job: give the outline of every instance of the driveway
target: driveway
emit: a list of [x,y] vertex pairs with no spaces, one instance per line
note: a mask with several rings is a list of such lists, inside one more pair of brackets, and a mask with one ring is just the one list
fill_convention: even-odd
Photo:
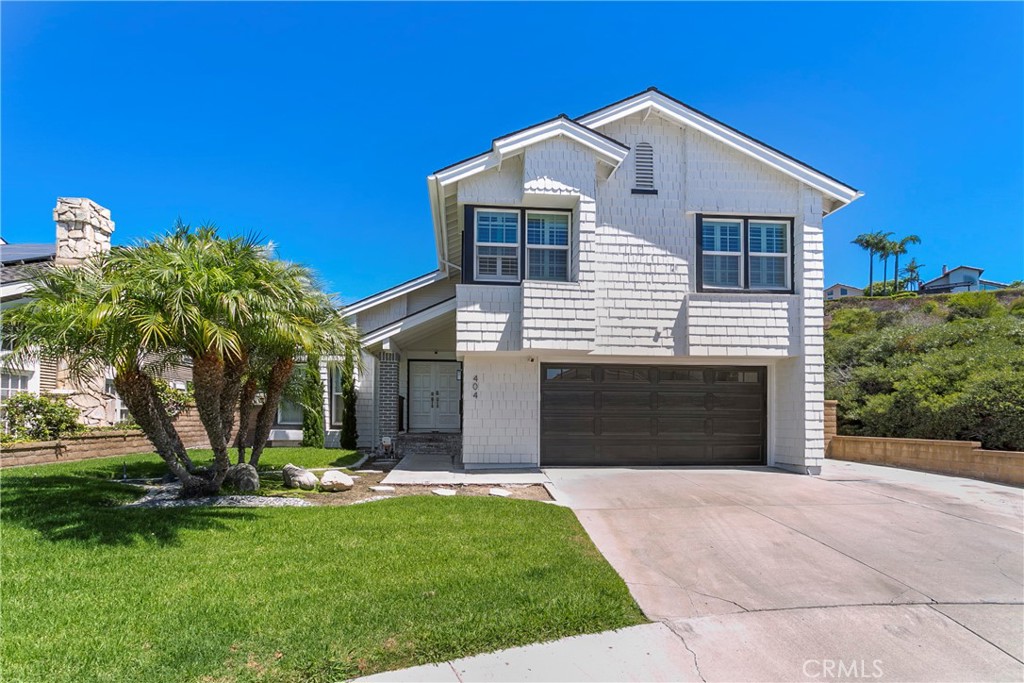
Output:
[[1024,490],[970,480],[829,460],[821,477],[800,476],[771,469],[547,469],[557,500],[572,507],[599,549],[623,577],[644,613],[672,630],[692,654],[699,677],[709,681],[855,680],[1024,681]]

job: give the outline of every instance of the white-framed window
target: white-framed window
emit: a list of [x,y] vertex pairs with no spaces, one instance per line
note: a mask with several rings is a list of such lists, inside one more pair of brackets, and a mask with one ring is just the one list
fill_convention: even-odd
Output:
[[298,403],[281,397],[278,407],[277,423],[283,425],[301,425],[303,421],[303,409]]
[[520,212],[516,210],[484,209],[476,209],[474,213],[475,251],[474,255],[475,281],[516,281],[520,280],[519,258]]
[[116,389],[115,383],[113,378],[105,378],[105,393],[114,397],[115,401],[114,408],[114,416],[115,422],[124,422],[130,419],[130,413],[123,403]]
[[526,277],[532,280],[569,281],[570,222],[571,214],[562,212],[536,211],[526,211],[527,266]]
[[700,288],[716,290],[789,291],[792,286],[792,262],[791,245],[792,221],[787,219],[699,215],[701,246]]
[[702,225],[702,282],[704,287],[739,289],[743,287],[743,248],[742,243],[743,221],[736,219],[719,219],[705,218]]
[[784,290],[789,288],[790,259],[789,248],[788,221],[748,220],[748,235],[749,285],[750,289]]
[[343,391],[344,383],[344,372],[342,363],[336,363],[329,366],[330,384],[329,388],[330,400],[330,419],[332,427],[341,427],[344,413]]
[[30,376],[29,374],[13,372],[2,372],[0,375],[0,400],[4,400],[9,398],[18,393],[28,392]]

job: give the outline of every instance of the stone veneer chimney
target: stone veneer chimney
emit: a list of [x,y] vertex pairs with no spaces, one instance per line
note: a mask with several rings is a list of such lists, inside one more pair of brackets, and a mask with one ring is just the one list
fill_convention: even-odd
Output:
[[53,212],[53,217],[56,224],[56,263],[64,265],[75,264],[94,254],[109,251],[111,244],[111,237],[114,227],[110,211],[87,198],[59,197]]

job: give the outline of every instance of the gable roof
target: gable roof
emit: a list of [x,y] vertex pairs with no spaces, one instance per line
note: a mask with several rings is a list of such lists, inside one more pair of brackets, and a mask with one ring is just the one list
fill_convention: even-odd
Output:
[[343,307],[342,311],[345,316],[353,315],[384,303],[421,288],[445,279],[449,276],[442,271],[438,270],[407,281],[388,289],[366,297]]
[[4,266],[9,265],[50,260],[54,259],[56,252],[56,243],[18,243],[12,244],[4,242],[0,247],[0,261]]
[[564,136],[591,150],[603,161],[615,168],[627,157],[630,147],[610,137],[581,124],[563,113],[556,117],[494,139],[490,150],[435,171],[431,176],[442,186],[464,179],[498,165],[505,158],[521,151],[528,146],[556,137]]
[[652,86],[644,91],[579,117],[577,121],[588,127],[599,127],[624,117],[652,108],[671,120],[693,128],[818,190],[845,205],[855,200],[863,193],[831,176],[672,97]]
[[826,291],[832,289],[836,287],[845,287],[851,289],[856,289],[861,291],[865,288],[838,282],[834,284],[825,288]]
[[947,277],[954,272],[962,269],[976,271],[980,275],[985,271],[981,268],[964,265],[960,265],[950,269],[936,277],[923,283],[922,286],[930,284]]

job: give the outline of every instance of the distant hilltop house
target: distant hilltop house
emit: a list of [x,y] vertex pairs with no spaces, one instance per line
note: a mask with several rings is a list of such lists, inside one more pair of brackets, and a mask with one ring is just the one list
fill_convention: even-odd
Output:
[[961,265],[949,270],[944,264],[941,275],[922,284],[919,291],[926,294],[962,292],[967,291],[995,290],[1007,288],[1009,284],[982,279],[983,268]]
[[[109,210],[86,198],[59,198],[53,212],[56,229],[56,240],[52,243],[0,243],[0,313],[27,302],[32,287],[31,278],[39,269],[52,267],[56,264],[72,266],[95,254],[109,250],[114,226]],[[80,410],[80,422],[90,426],[109,426],[126,420],[129,414],[114,390],[112,369],[88,382],[73,383],[56,359],[43,357],[32,359],[17,366],[0,368],[0,401],[19,393],[63,395]],[[171,386],[183,389],[191,378],[191,368],[175,368],[162,374]]]
[[824,299],[831,300],[847,297],[859,297],[864,295],[864,289],[850,285],[841,283],[837,283],[824,290]]

